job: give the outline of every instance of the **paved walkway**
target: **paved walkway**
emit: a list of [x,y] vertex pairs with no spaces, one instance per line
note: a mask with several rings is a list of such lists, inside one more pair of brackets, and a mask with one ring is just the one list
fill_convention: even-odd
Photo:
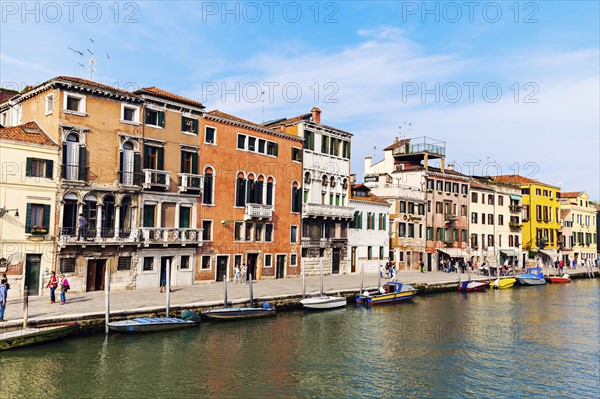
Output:
[[[49,290],[45,289],[43,296],[29,297],[29,320],[38,323],[47,320],[72,320],[86,316],[97,315],[101,318],[105,310],[105,291],[82,293],[68,292],[66,305],[49,304]],[[126,291],[112,291],[110,297],[111,313],[125,313],[149,311],[164,307],[166,302],[166,293],[159,293],[159,287]],[[223,283],[209,283],[184,287],[173,287],[170,297],[171,307],[183,306],[187,307],[220,306],[223,300]],[[288,278],[279,280],[267,280],[255,281],[253,285],[254,296],[257,301],[263,298],[278,298],[292,296],[300,296],[302,292],[302,278]],[[412,284],[422,283],[431,284],[440,284],[458,281],[457,273],[401,271],[396,281]],[[341,291],[357,291],[360,287],[360,274],[324,276],[324,290],[332,294]],[[0,328],[21,325],[23,315],[21,298],[10,299],[10,291],[5,317],[8,322],[0,323]],[[249,285],[228,283],[228,302],[246,302],[249,297]],[[320,280],[318,276],[306,277],[306,294],[319,292]],[[363,288],[377,287],[378,278],[376,274],[365,274]],[[474,276],[485,281],[487,276]],[[465,272],[461,277],[462,281],[468,277]],[[578,269],[575,273],[584,273],[584,269]],[[382,278],[382,284],[387,280]]]

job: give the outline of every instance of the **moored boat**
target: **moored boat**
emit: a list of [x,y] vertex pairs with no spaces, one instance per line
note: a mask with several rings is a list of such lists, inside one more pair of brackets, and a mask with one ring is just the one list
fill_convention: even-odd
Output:
[[367,292],[356,296],[356,303],[360,305],[363,304],[368,306],[370,305],[402,302],[410,300],[416,295],[417,291],[415,288],[408,284],[404,284],[399,282],[387,282],[382,288],[383,293],[372,295]]
[[515,277],[520,285],[542,285],[546,283],[543,273],[542,269],[538,267],[533,268],[527,268],[527,273]]
[[347,298],[343,297],[321,295],[314,297],[306,298],[300,301],[304,308],[310,310],[326,310],[339,308],[343,307],[347,305]]
[[63,338],[70,334],[78,327],[78,323],[66,323],[47,327],[33,328],[26,328],[8,332],[0,333],[0,350],[5,350],[14,348],[49,342]]
[[488,282],[467,281],[463,281],[458,287],[459,292],[472,292],[481,291],[485,290],[488,286]]
[[262,307],[234,308],[228,308],[214,309],[203,313],[204,315],[212,320],[222,321],[233,320],[241,320],[255,318],[267,317],[276,315],[276,308],[271,306],[265,302]]
[[139,333],[163,331],[192,327],[197,324],[195,321],[176,318],[135,318],[134,319],[117,321],[108,323],[110,330],[123,333]]
[[490,288],[499,289],[503,289],[512,288],[516,282],[517,280],[514,278],[504,278],[500,279],[497,279],[489,284]]
[[552,283],[568,283],[572,282],[569,275],[568,274],[564,274],[562,277],[556,276],[551,277],[549,278]]

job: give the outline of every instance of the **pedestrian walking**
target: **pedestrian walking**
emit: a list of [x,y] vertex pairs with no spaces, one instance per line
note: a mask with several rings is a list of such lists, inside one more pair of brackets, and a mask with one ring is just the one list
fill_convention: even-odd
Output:
[[61,275],[60,284],[60,295],[59,293],[60,299],[60,304],[62,305],[66,304],[66,293],[70,288],[70,287],[69,283],[64,274]]
[[425,265],[423,261],[424,260],[420,260],[420,267],[421,273],[424,273],[425,271]]
[[55,291],[58,285],[59,281],[55,271],[52,271],[50,277],[50,278],[46,287],[50,289],[50,302],[51,304],[55,303]]
[[383,265],[380,264],[379,269],[380,273],[380,277],[383,278],[384,269]]
[[7,281],[6,279],[2,279],[1,281],[0,279],[0,322],[4,322],[5,321],[4,316],[7,300],[7,289],[6,287]]
[[236,281],[241,284],[240,268],[237,264],[234,268],[234,276],[233,283],[237,282]]
[[0,280],[5,280],[6,282],[6,289],[8,295],[8,290],[10,290],[10,285],[8,281],[8,279],[6,273],[3,273],[0,278]]
[[79,241],[82,235],[84,240],[87,240],[87,233],[86,235],[87,227],[87,221],[85,217],[84,217],[82,213],[79,214],[78,223],[78,231],[77,240]]
[[241,271],[242,277],[242,283],[245,284],[246,284],[247,280],[247,266],[245,262],[244,264],[243,262]]
[[166,277],[166,270],[163,270],[162,274],[161,275],[160,289],[160,293],[162,293],[165,289],[167,284]]

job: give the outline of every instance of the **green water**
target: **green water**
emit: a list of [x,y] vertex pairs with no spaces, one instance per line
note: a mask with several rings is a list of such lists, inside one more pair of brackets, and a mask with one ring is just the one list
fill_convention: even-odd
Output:
[[102,335],[74,338],[47,345],[0,353],[0,398],[160,398],[338,398],[387,397],[402,398],[557,398],[600,398],[599,308],[600,281],[579,280],[571,284],[530,287],[470,294],[448,293],[418,297],[411,303],[384,306],[371,309],[349,306],[345,309],[322,313],[288,312],[269,319],[219,324],[205,322],[200,328],[145,335]]

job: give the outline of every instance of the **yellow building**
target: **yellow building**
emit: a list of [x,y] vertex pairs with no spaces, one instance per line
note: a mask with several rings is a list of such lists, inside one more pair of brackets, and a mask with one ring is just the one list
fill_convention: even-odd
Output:
[[501,175],[494,177],[495,181],[514,185],[520,187],[521,191],[522,219],[522,249],[531,253],[536,252],[543,257],[545,262],[557,260],[557,250],[561,241],[560,204],[560,191],[559,187],[518,175]]
[[571,261],[576,260],[579,265],[589,259],[593,261],[596,257],[597,249],[596,209],[586,192],[563,192],[560,196],[560,206],[561,210],[566,216],[563,225],[562,243],[564,259],[567,255]]
[[57,174],[59,162],[58,145],[43,132],[34,121],[27,124],[0,129],[0,157],[2,164],[0,175],[0,273],[6,273],[11,287],[10,297],[21,296],[26,286],[30,295],[39,295],[44,281],[53,267],[55,249],[52,238],[56,235],[54,222],[57,187]]

